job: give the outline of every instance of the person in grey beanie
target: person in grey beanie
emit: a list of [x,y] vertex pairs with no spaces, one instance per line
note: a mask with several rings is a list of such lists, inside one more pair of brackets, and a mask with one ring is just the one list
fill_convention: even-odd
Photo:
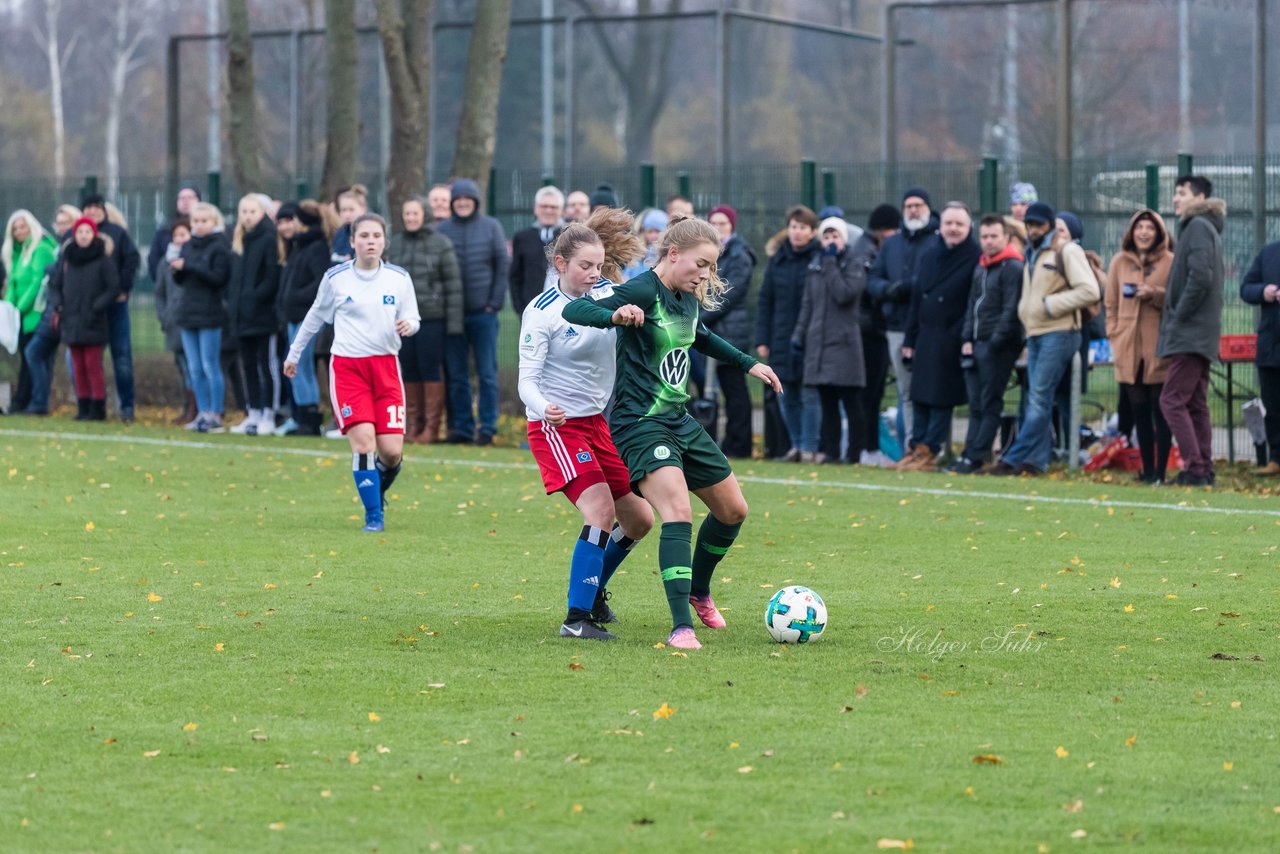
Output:
[[[461,335],[449,335],[446,344],[446,357],[450,421],[448,441],[453,444],[491,444],[497,427],[499,393],[497,359],[498,313],[503,307],[509,276],[509,260],[504,232],[499,221],[480,212],[481,195],[478,184],[472,179],[460,178],[451,185],[451,216],[437,224],[436,230],[453,243],[462,275],[464,330]],[[478,414],[474,408],[469,366],[470,354],[474,354],[478,384]]]

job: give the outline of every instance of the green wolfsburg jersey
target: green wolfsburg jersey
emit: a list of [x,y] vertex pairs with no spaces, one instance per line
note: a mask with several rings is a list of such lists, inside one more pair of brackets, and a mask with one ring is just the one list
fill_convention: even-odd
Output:
[[617,328],[617,368],[611,426],[618,427],[633,423],[641,418],[655,418],[675,422],[687,417],[685,407],[690,398],[686,390],[690,369],[689,347],[693,346],[711,358],[734,365],[746,372],[757,362],[709,331],[699,318],[700,306],[693,294],[681,294],[668,289],[650,269],[621,286],[569,302],[561,315],[570,322],[602,328],[610,328],[614,311],[624,305],[636,305],[645,312],[645,323],[639,327],[626,326]]

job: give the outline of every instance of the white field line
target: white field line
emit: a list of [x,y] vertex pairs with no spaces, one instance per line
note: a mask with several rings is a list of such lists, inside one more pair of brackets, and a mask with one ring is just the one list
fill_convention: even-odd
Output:
[[[1280,518],[1280,509],[1251,509],[1206,506],[1202,505],[1067,497],[935,488],[907,485],[837,482],[807,479],[739,476],[741,482],[808,488],[818,487],[899,494],[1014,501],[1026,504],[1051,504],[1175,512],[1203,513],[1234,516],[1259,516]],[[46,440],[61,440],[231,451],[262,454],[294,455],[316,458],[341,458],[347,456],[347,451],[327,451],[266,444],[236,444],[204,441],[72,433],[52,433],[36,431],[0,429],[0,436]],[[536,464],[477,460],[432,458],[427,460],[406,456],[406,462],[415,463],[537,472]]]

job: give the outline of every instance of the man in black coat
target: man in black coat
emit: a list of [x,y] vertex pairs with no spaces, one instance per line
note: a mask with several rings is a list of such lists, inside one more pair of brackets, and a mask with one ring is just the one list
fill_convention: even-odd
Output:
[[[857,463],[885,467],[893,465],[893,459],[884,454],[880,446],[880,410],[891,360],[887,335],[887,322],[880,302],[865,289],[861,298],[859,320],[866,379],[866,385],[860,399],[863,410],[862,434],[866,446],[859,455]],[[865,268],[868,274],[873,266],[883,244],[897,233],[901,225],[901,213],[891,204],[881,204],[872,211],[868,220],[867,227],[855,241],[849,251],[852,260]]]
[[923,256],[917,274],[902,351],[903,358],[912,362],[913,379],[911,391],[913,422],[910,451],[896,466],[899,471],[933,471],[937,469],[936,460],[949,443],[953,408],[966,402],[967,397],[961,364],[962,330],[972,275],[981,253],[972,236],[971,214],[963,203],[953,201],[944,208],[940,221],[941,241]]
[[108,310],[109,345],[117,393],[121,420],[127,423],[134,421],[134,400],[135,396],[130,323],[128,302],[141,262],[140,253],[126,229],[107,220],[106,203],[102,195],[91,195],[85,199],[82,208],[84,214],[96,222],[100,233],[110,237],[115,246],[114,257],[121,294]]
[[536,192],[534,202],[535,225],[516,232],[512,239],[512,257],[509,271],[510,289],[513,307],[517,313],[522,312],[528,304],[554,282],[554,270],[548,275],[549,266],[546,255],[547,246],[555,241],[564,226],[563,215],[565,202],[563,193],[555,186],[544,186]]
[[905,449],[912,432],[912,415],[911,400],[912,368],[902,360],[902,349],[915,280],[920,261],[928,251],[942,243],[938,235],[939,217],[931,211],[930,195],[923,188],[913,187],[904,192],[902,203],[902,229],[895,235],[885,240],[868,275],[868,293],[878,302],[885,317],[890,355],[894,371],[898,399],[900,439]]
[[1023,275],[1023,257],[1011,240],[1011,231],[1000,214],[988,214],[979,222],[979,240],[982,256],[973,272],[967,307],[962,328],[962,363],[969,402],[970,417],[963,455],[946,469],[961,474],[973,473],[991,459],[993,441],[1000,425],[1005,389],[1023,345],[1023,330],[1017,314]]
[[1280,476],[1280,242],[1275,242],[1263,247],[1244,277],[1240,287],[1240,297],[1247,303],[1260,306],[1257,334],[1256,364],[1264,410],[1269,458],[1265,466],[1255,472],[1262,476]]

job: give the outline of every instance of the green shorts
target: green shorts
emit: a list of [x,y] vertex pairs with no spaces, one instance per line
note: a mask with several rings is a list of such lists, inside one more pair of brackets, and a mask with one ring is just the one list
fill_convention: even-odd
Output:
[[689,490],[695,490],[718,484],[732,474],[732,470],[724,454],[697,421],[687,415],[677,424],[648,418],[643,419],[612,432],[614,443],[629,472],[632,491],[639,495],[638,484],[647,474],[666,466],[675,466],[682,469]]

